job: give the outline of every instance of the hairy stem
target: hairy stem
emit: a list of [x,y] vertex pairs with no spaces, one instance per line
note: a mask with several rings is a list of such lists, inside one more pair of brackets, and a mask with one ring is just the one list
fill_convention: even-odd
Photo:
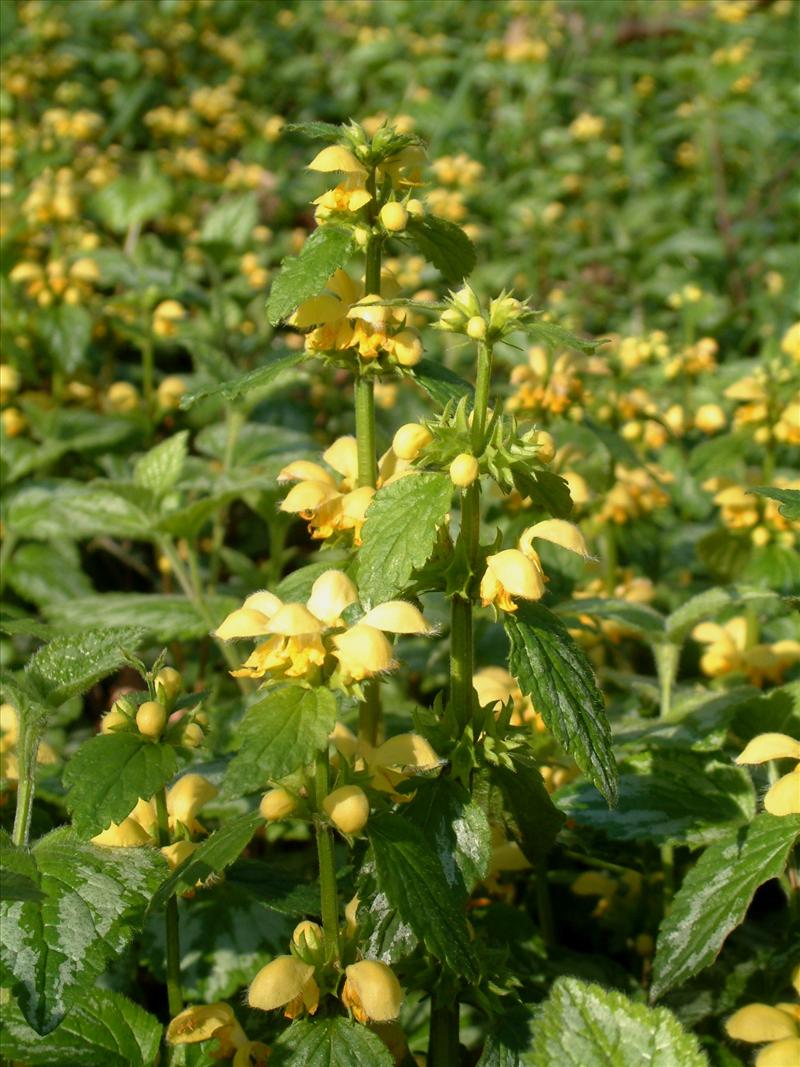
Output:
[[[180,949],[178,904],[176,895],[172,895],[167,902],[165,913],[166,972],[168,1004],[170,1016],[174,1018],[183,1010],[183,1001],[180,970]],[[156,795],[156,801],[159,845],[163,847],[171,843],[166,795],[166,789],[162,788]]]
[[680,647],[670,642],[663,642],[654,647],[654,656],[657,670],[660,698],[659,715],[663,718],[669,716],[671,709],[673,687],[676,679],[680,656]]
[[28,846],[35,791],[35,777],[41,730],[41,722],[32,720],[20,707],[19,712],[19,731],[17,748],[18,768],[18,783],[15,816],[12,834],[13,843],[18,847]]
[[323,801],[329,790],[329,766],[327,749],[318,755],[316,765],[316,804],[318,812],[315,818],[315,827],[318,853],[322,919],[327,956],[336,961],[340,956],[339,933],[339,912],[333,839],[332,830],[323,822],[320,812]]
[[[450,695],[450,703],[461,734],[472,719],[474,660],[472,606],[472,596],[458,593],[452,596],[451,606]],[[477,480],[463,492],[462,499],[459,545],[471,571],[470,582],[476,565],[479,546],[480,520],[480,484]]]
[[459,1045],[459,1012],[457,999],[450,1001],[435,991],[432,997],[428,1055],[427,1059],[428,1067],[456,1067],[460,1060]]

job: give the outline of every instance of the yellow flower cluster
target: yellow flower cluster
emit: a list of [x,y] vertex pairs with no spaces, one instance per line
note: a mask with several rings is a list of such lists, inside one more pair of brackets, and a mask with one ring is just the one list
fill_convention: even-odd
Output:
[[[762,498],[729,479],[714,477],[703,482],[703,489],[714,494],[713,500],[720,510],[720,517],[725,527],[732,530],[749,531],[751,539],[756,546],[761,547],[773,541],[792,548],[797,540],[797,523],[793,523],[781,513],[779,502],[768,498]],[[776,478],[773,487],[794,490],[800,489],[800,480]]]
[[[787,1067],[800,1062],[800,1004],[782,1003],[772,1006],[760,1003],[752,1003],[740,1009],[725,1022],[725,1029],[731,1038],[751,1044],[764,1045],[755,1058],[754,1067]],[[793,969],[791,982],[800,997],[800,964]]]
[[741,616],[733,618],[722,624],[707,622],[698,624],[691,633],[694,639],[708,647],[700,660],[701,670],[708,676],[714,678],[736,673],[744,674],[753,685],[762,686],[767,682],[779,684],[787,670],[800,660],[800,642],[788,638],[769,644],[755,642],[749,633],[747,619]]
[[166,1032],[167,1043],[171,1045],[192,1044],[214,1039],[217,1043],[214,1059],[232,1059],[232,1067],[266,1067],[271,1049],[261,1042],[249,1040],[229,1005],[222,1001],[208,1005],[189,1006],[171,1021]]
[[506,401],[506,409],[513,412],[523,412],[527,415],[562,415],[584,399],[583,375],[586,369],[586,359],[573,353],[562,353],[552,358],[542,346],[532,346],[528,351],[528,364],[513,367],[509,380],[516,391]]
[[391,601],[375,606],[351,627],[342,621],[342,613],[358,602],[357,588],[342,571],[328,570],[314,582],[307,604],[285,603],[267,590],[250,595],[240,608],[229,614],[214,633],[221,640],[265,637],[241,667],[231,673],[235,676],[274,680],[284,678],[318,680],[328,657],[338,661],[337,677],[344,687],[396,668],[387,634],[430,634],[432,630],[416,607],[406,601]]
[[431,166],[437,179],[442,185],[457,186],[465,188],[474,188],[480,181],[484,172],[484,165],[462,152],[454,156],[443,156],[431,162]]
[[[598,516],[601,521],[622,525],[646,515],[666,506],[669,498],[650,472],[642,468],[632,469],[619,464],[615,468],[615,483],[608,492]],[[672,480],[669,472],[658,471],[661,482]]]
[[518,548],[505,550],[491,555],[487,558],[485,571],[480,584],[480,594],[482,605],[487,606],[491,604],[504,611],[514,612],[518,609],[514,598],[537,600],[544,595],[546,579],[540,558],[533,545],[533,540],[538,538],[551,542],[586,559],[590,558],[583,536],[577,527],[563,520],[552,519],[542,521],[523,531],[518,542]]

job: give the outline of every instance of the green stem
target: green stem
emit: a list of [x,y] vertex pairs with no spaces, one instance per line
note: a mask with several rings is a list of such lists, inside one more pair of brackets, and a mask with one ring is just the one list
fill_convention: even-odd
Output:
[[[450,705],[461,735],[472,719],[473,701],[474,650],[473,634],[472,599],[470,595],[455,593],[451,600]],[[480,530],[480,484],[477,480],[462,493],[461,516],[461,526],[459,534],[459,544],[470,571],[470,582],[476,569]]]
[[477,457],[482,454],[485,444],[484,438],[489,402],[489,391],[491,379],[493,350],[490,346],[482,342],[478,346],[478,358],[472,428],[472,442],[473,452]]
[[360,704],[359,709],[358,736],[359,740],[373,747],[377,744],[380,725],[381,712],[379,682],[375,679],[364,681],[363,689],[365,698]]
[[17,748],[18,768],[18,781],[15,816],[12,834],[13,843],[18,847],[27,847],[29,838],[35,791],[35,777],[40,737],[40,722],[31,721],[29,716],[21,707],[18,711],[19,719],[19,731]]
[[319,813],[323,801],[329,790],[329,768],[327,749],[317,757],[316,768],[316,802],[318,813],[315,817],[315,824],[318,854],[322,920],[326,947],[326,955],[332,960],[338,960],[340,956],[339,931],[339,912],[333,839],[332,831],[323,821]]
[[666,641],[654,646],[654,655],[658,678],[660,698],[659,716],[663,718],[670,714],[671,708],[673,687],[676,679],[681,650],[679,645]]
[[363,377],[359,375],[354,383],[355,401],[355,416],[358,468],[358,485],[375,487],[377,482],[377,462],[375,425],[374,382],[372,378]]
[[432,996],[428,1054],[427,1061],[428,1067],[457,1067],[460,1061],[459,1040],[459,1012],[457,1000],[447,1000],[439,992],[434,992]]
[[[166,970],[168,1005],[170,1016],[174,1018],[183,1010],[183,1001],[180,970],[180,945],[177,895],[172,895],[167,902],[165,913],[165,928]],[[159,846],[163,847],[171,844],[166,794],[166,789],[162,788],[156,795],[156,800]]]

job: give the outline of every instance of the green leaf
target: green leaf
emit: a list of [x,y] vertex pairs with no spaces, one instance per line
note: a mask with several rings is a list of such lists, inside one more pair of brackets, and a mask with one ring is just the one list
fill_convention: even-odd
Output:
[[596,422],[592,418],[587,417],[582,420],[582,425],[588,429],[602,444],[611,458],[630,467],[637,468],[640,464],[641,460],[631,445],[610,428]]
[[183,430],[168,437],[142,456],[136,463],[133,474],[135,484],[148,490],[156,497],[161,497],[174,487],[181,475],[188,452],[188,430]]
[[112,821],[118,823],[129,815],[140,797],[147,800],[169,782],[176,772],[177,766],[175,751],[171,745],[153,742],[139,733],[125,733],[100,734],[86,741],[68,763],[63,775],[64,783],[69,789],[66,800],[78,833],[85,837],[93,836],[106,829]]
[[287,685],[272,690],[250,707],[238,729],[240,746],[227,770],[224,789],[228,795],[240,795],[260,790],[271,780],[281,779],[311,761],[325,746],[336,719],[336,699],[329,690],[323,688],[309,689],[296,685]]
[[[174,594],[108,593],[79,598],[73,601],[63,601],[44,606],[44,614],[55,624],[64,628],[80,628],[88,618],[94,623],[117,628],[128,620],[135,619],[139,627],[159,641],[186,640],[205,637],[209,631],[208,623],[200,616],[192,603],[185,596]],[[225,596],[208,596],[205,601],[210,617],[216,625],[240,603],[237,599]]]
[[509,667],[524,693],[532,698],[534,705],[557,740],[589,777],[611,805],[617,800],[617,771],[611,744],[611,736],[602,697],[587,659],[568,633],[562,622],[549,610],[534,602],[525,602],[514,614],[506,613],[504,621],[511,646]]
[[748,491],[780,502],[779,512],[788,520],[794,522],[800,521],[800,490],[794,489],[784,489],[769,487],[758,487]]
[[668,616],[665,621],[666,633],[669,640],[678,644],[682,643],[696,624],[718,617],[726,609],[748,604],[758,609],[778,600],[776,593],[764,589],[732,586],[727,588],[712,588],[690,598]]
[[550,349],[572,349],[587,353],[592,353],[604,342],[590,341],[581,338],[565,328],[554,323],[539,321],[526,323],[525,330],[530,340],[535,344],[543,345]]
[[211,210],[204,220],[200,234],[200,243],[226,245],[241,251],[245,246],[258,222],[258,205],[256,196],[252,191],[222,201]]
[[316,139],[331,142],[337,142],[341,140],[343,131],[341,126],[321,121],[307,121],[309,122],[287,123],[284,127],[285,132],[296,132],[306,136],[311,139]]
[[70,542],[51,542],[47,544],[29,542],[18,547],[14,552],[12,560],[8,566],[7,580],[14,592],[23,599],[37,606],[91,594],[93,590],[91,583],[80,567],[80,557],[75,545]]
[[320,895],[318,886],[298,877],[296,872],[282,868],[271,858],[268,862],[253,860],[238,860],[227,872],[226,883],[240,887],[266,907],[290,916],[318,915],[320,908]]
[[72,375],[82,366],[85,360],[91,338],[92,318],[88,311],[80,305],[61,304],[40,312],[38,318],[38,329],[50,353],[54,366],[64,374]]
[[430,781],[421,780],[412,801],[404,808],[404,815],[422,830],[428,842],[427,847],[437,855],[451,890],[465,903],[475,884],[486,876],[491,856],[490,828],[484,809],[470,797],[469,793],[461,784],[450,778],[439,777]]
[[696,974],[715,960],[727,936],[743,921],[755,893],[760,885],[782,874],[791,850],[800,835],[800,816],[776,816],[761,812],[749,825],[733,830],[706,850],[685,878],[659,931],[650,998],[656,999],[672,988]]
[[559,789],[554,798],[561,810],[577,823],[604,832],[612,841],[652,841],[696,846],[715,840],[750,820],[755,813],[755,799],[750,776],[744,769],[700,753],[661,749],[634,755],[622,766],[619,779],[619,804],[610,812],[600,801],[593,789],[585,783],[574,783]]
[[420,253],[440,271],[446,281],[451,284],[457,284],[473,271],[476,261],[476,253],[471,241],[459,226],[433,215],[428,215],[423,218],[409,218],[407,226],[407,234]]
[[45,1037],[41,1037],[26,1024],[16,1005],[5,1005],[0,1041],[5,1056],[39,1067],[151,1067],[156,1062],[162,1033],[161,1023],[139,1006],[120,994],[101,988],[85,988],[60,1025]]
[[464,395],[469,397],[471,406],[474,390],[470,383],[445,366],[430,359],[424,357],[414,366],[406,370],[407,375],[419,384],[439,406],[443,408],[451,401],[458,402]]
[[150,501],[147,493],[138,487],[113,485],[97,482],[87,485],[67,484],[47,489],[35,486],[23,489],[9,503],[6,519],[8,528],[18,537],[28,537],[39,540],[62,539],[79,540],[95,536],[106,536],[150,540],[153,536],[147,510]]
[[12,869],[7,869],[5,862],[6,847],[2,851],[3,859],[3,864],[0,868],[0,901],[40,901],[44,899],[44,895],[38,888],[34,880],[27,875]]
[[258,812],[250,812],[234,818],[201,842],[197,848],[170,876],[160,887],[153,899],[152,907],[161,908],[171,896],[192,888],[199,881],[204,881],[212,875],[221,873],[236,860],[252,838],[254,833],[264,821]]
[[362,535],[363,543],[358,555],[358,585],[363,600],[370,604],[377,604],[392,599],[405,590],[414,572],[425,564],[433,552],[439,527],[443,524],[451,504],[452,484],[447,475],[440,473],[417,473],[392,482],[378,490],[368,508]]
[[462,898],[455,897],[438,854],[432,850],[423,831],[403,816],[392,814],[382,814],[371,817],[366,828],[373,851],[376,879],[379,891],[384,894],[389,905],[425,944],[431,954],[465,977],[476,977],[476,963],[470,941]]
[[341,1017],[296,1020],[273,1044],[270,1059],[270,1067],[356,1067],[392,1067],[394,1060],[384,1043],[365,1026]]
[[744,473],[743,466],[751,439],[751,433],[747,431],[738,431],[719,435],[695,445],[688,453],[688,471],[700,482],[711,476],[718,476],[729,473],[736,474],[738,466],[742,465],[741,473]]
[[554,473],[527,465],[514,463],[510,469],[515,487],[523,497],[530,497],[534,506],[542,508],[554,517],[565,519],[572,515],[573,505],[568,484],[564,478]]
[[526,1067],[552,1067],[557,1064],[567,1067],[676,1067],[710,1067],[695,1036],[685,1031],[672,1013],[663,1008],[651,1008],[633,1001],[621,993],[573,978],[562,977],[557,979],[534,1021],[534,1040],[531,1053],[525,1057]]
[[511,753],[514,769],[501,766],[492,768],[492,778],[500,787],[507,807],[518,830],[520,847],[529,861],[536,867],[542,866],[565,821],[565,816],[555,806],[547,791],[536,761],[528,754],[520,751]]
[[329,224],[325,224],[317,228],[306,241],[299,255],[283,259],[280,271],[272,285],[267,304],[267,313],[270,323],[275,326],[285,319],[304,301],[320,294],[335,271],[344,265],[354,249],[352,230]]
[[47,693],[49,701],[57,706],[73,696],[84,693],[100,680],[115,671],[124,661],[123,649],[134,650],[141,642],[146,631],[134,625],[111,629],[87,629],[81,634],[59,636],[38,650],[31,658],[25,668],[26,675],[38,688]]
[[95,977],[104,971],[107,961],[119,955],[129,941],[153,892],[163,877],[166,861],[152,848],[102,849],[79,840],[69,829],[60,829],[39,840],[30,852],[18,849],[6,857],[16,870],[34,881],[46,898],[41,901],[17,901],[0,905],[2,937],[1,962],[4,981],[11,986],[28,1024],[41,1034],[50,1033],[61,1021],[72,1004],[82,1002]]
[[656,641],[664,639],[665,625],[663,615],[647,605],[609,598],[589,598],[569,603],[560,607],[560,611],[564,614],[588,615],[603,619],[609,619],[619,623],[624,627],[645,639]]
[[251,392],[269,386],[285,371],[295,366],[306,358],[305,353],[301,351],[275,355],[268,359],[260,366],[233,379],[201,389],[193,393],[184,395],[181,400],[181,409],[188,409],[196,403],[209,397],[219,396],[227,401],[237,400]]
[[104,187],[91,198],[90,207],[103,224],[115,233],[123,234],[132,226],[150,221],[166,213],[172,202],[172,187],[170,181],[159,175],[155,174],[147,177],[122,176]]

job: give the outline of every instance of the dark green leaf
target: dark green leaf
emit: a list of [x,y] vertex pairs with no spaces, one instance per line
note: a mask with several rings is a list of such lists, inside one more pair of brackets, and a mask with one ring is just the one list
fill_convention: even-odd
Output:
[[475,884],[486,876],[491,856],[490,828],[483,808],[470,798],[469,792],[459,783],[449,778],[439,777],[430,781],[420,781],[414,797],[404,810],[404,814],[422,830],[428,842],[428,848],[437,854],[451,890],[465,903]]
[[353,250],[353,236],[351,230],[327,224],[316,229],[306,241],[299,255],[284,259],[279,273],[273,283],[267,303],[267,312],[270,323],[275,326],[288,317],[302,302],[323,292],[326,284],[333,274],[346,263]]
[[363,534],[363,544],[358,554],[358,585],[363,600],[370,604],[377,604],[391,599],[406,590],[414,572],[425,564],[433,552],[438,530],[444,521],[450,507],[452,496],[452,484],[446,474],[438,473],[416,473],[390,483],[377,492],[367,510]]
[[557,740],[590,778],[611,805],[617,799],[617,770],[611,746],[611,736],[602,698],[589,663],[560,620],[547,609],[533,601],[521,604],[516,613],[505,615],[505,626],[511,645],[509,666],[524,693],[532,698],[534,705]]
[[561,476],[533,466],[514,463],[510,468],[515,487],[523,497],[530,497],[533,505],[542,508],[554,517],[564,519],[569,518],[573,509],[573,505],[568,484]]
[[124,996],[109,990],[95,987],[84,989],[58,1028],[42,1038],[26,1024],[16,1005],[5,1005],[0,1044],[5,1056],[38,1067],[153,1067],[158,1054],[162,1031],[161,1022]]
[[81,367],[85,360],[91,337],[92,319],[88,311],[79,305],[61,304],[56,307],[41,311],[38,318],[39,330],[52,358],[55,367],[64,374],[72,375]]
[[139,798],[148,799],[168,783],[176,773],[177,765],[174,747],[168,744],[155,743],[138,733],[124,732],[96,736],[85,742],[68,763],[64,773],[64,783],[70,789],[65,800],[72,815],[76,829],[82,836],[92,836],[106,829],[111,822],[119,823],[131,813]]
[[236,860],[252,838],[254,833],[264,821],[258,812],[251,812],[234,818],[201,842],[197,848],[170,876],[161,886],[153,898],[152,907],[161,908],[171,896],[190,889],[199,881],[204,881],[211,876],[222,872]]
[[201,228],[200,243],[227,245],[237,250],[243,250],[258,222],[258,205],[255,193],[249,192],[222,201],[213,208],[206,217]]
[[778,501],[780,505],[779,511],[786,519],[792,522],[800,521],[800,490],[794,489],[784,489],[769,487],[758,487],[749,491],[751,492]]
[[211,397],[217,396],[227,401],[233,401],[252,392],[269,386],[285,371],[290,369],[305,359],[303,351],[273,356],[265,361],[262,365],[235,378],[185,395],[181,400],[181,407],[186,410],[199,401]]
[[306,136],[311,139],[317,139],[333,143],[341,140],[343,131],[340,126],[320,121],[306,121],[308,122],[288,123],[282,128],[287,132],[296,132]]
[[791,849],[800,836],[800,816],[777,816],[762,812],[751,823],[733,830],[706,850],[685,878],[659,931],[650,998],[655,999],[705,968],[715,960],[726,938],[744,919],[757,888],[783,872]]
[[49,701],[58,706],[71,697],[86,692],[98,681],[115,671],[124,662],[123,649],[134,650],[143,639],[146,631],[136,626],[126,626],[118,628],[87,629],[82,633],[57,637],[41,648],[32,656],[25,668],[27,677],[48,696]]
[[473,269],[476,262],[475,248],[460,226],[433,215],[428,215],[423,218],[410,218],[407,225],[407,234],[420,253],[440,271],[446,281],[451,284],[459,284]]
[[48,1034],[59,1024],[72,1004],[82,1002],[95,977],[125,948],[165,870],[165,861],[154,848],[103,849],[81,841],[68,829],[59,829],[37,842],[32,851],[17,850],[5,853],[8,864],[33,881],[46,897],[41,901],[16,901],[0,905],[2,936],[2,969],[5,983],[11,986],[28,1024],[41,1034]]
[[492,777],[501,789],[507,808],[515,823],[519,834],[519,844],[527,859],[536,867],[542,866],[564,823],[565,817],[554,805],[547,791],[536,761],[525,752],[513,752],[514,770],[499,765],[492,769]]
[[318,886],[298,877],[295,873],[279,866],[271,857],[268,862],[253,860],[239,860],[227,872],[226,882],[244,889],[266,907],[290,916],[318,915],[320,910],[320,895]]
[[534,1021],[534,1040],[532,1049],[525,1062],[533,1067],[614,1067],[710,1067],[695,1036],[685,1031],[672,1013],[663,1008],[654,1009],[633,1001],[621,993],[573,978],[562,977],[557,979]]
[[661,843],[700,845],[717,839],[751,819],[755,813],[755,798],[749,774],[742,768],[709,757],[703,753],[658,750],[631,757],[622,767],[619,780],[619,804],[610,812],[600,801],[593,789],[585,783],[573,783],[562,788],[555,795],[556,804],[576,823],[602,831],[613,840],[624,841],[652,840]]
[[31,877],[18,871],[6,868],[5,862],[0,869],[0,901],[40,901],[44,899],[44,894],[40,891],[35,882]]
[[309,689],[296,685],[287,685],[270,691],[249,708],[238,730],[241,745],[228,767],[224,787],[227,795],[239,795],[263,789],[269,781],[281,779],[311,761],[325,746],[336,719],[336,699],[328,689]]
[[377,884],[380,892],[385,895],[389,905],[425,944],[431,954],[465,977],[475,977],[476,963],[470,941],[462,899],[454,896],[439,855],[432,850],[423,831],[405,818],[392,814],[374,815],[367,824],[367,831],[373,851]]
[[160,497],[172,489],[180,477],[188,452],[188,431],[183,430],[168,437],[142,456],[137,462],[134,469],[134,480],[136,484],[148,490],[156,497]]
[[530,340],[535,344],[543,345],[551,349],[572,349],[587,353],[593,353],[603,342],[591,341],[581,338],[565,328],[555,323],[540,321],[526,323],[525,330]]
[[470,397],[470,406],[473,393],[473,388],[470,383],[442,364],[427,358],[423,358],[414,367],[407,369],[407,374],[420,385],[439,406],[443,408],[451,401],[457,402],[464,396]]
[[341,1017],[296,1020],[271,1047],[270,1067],[392,1067],[394,1060],[383,1042],[365,1026]]

